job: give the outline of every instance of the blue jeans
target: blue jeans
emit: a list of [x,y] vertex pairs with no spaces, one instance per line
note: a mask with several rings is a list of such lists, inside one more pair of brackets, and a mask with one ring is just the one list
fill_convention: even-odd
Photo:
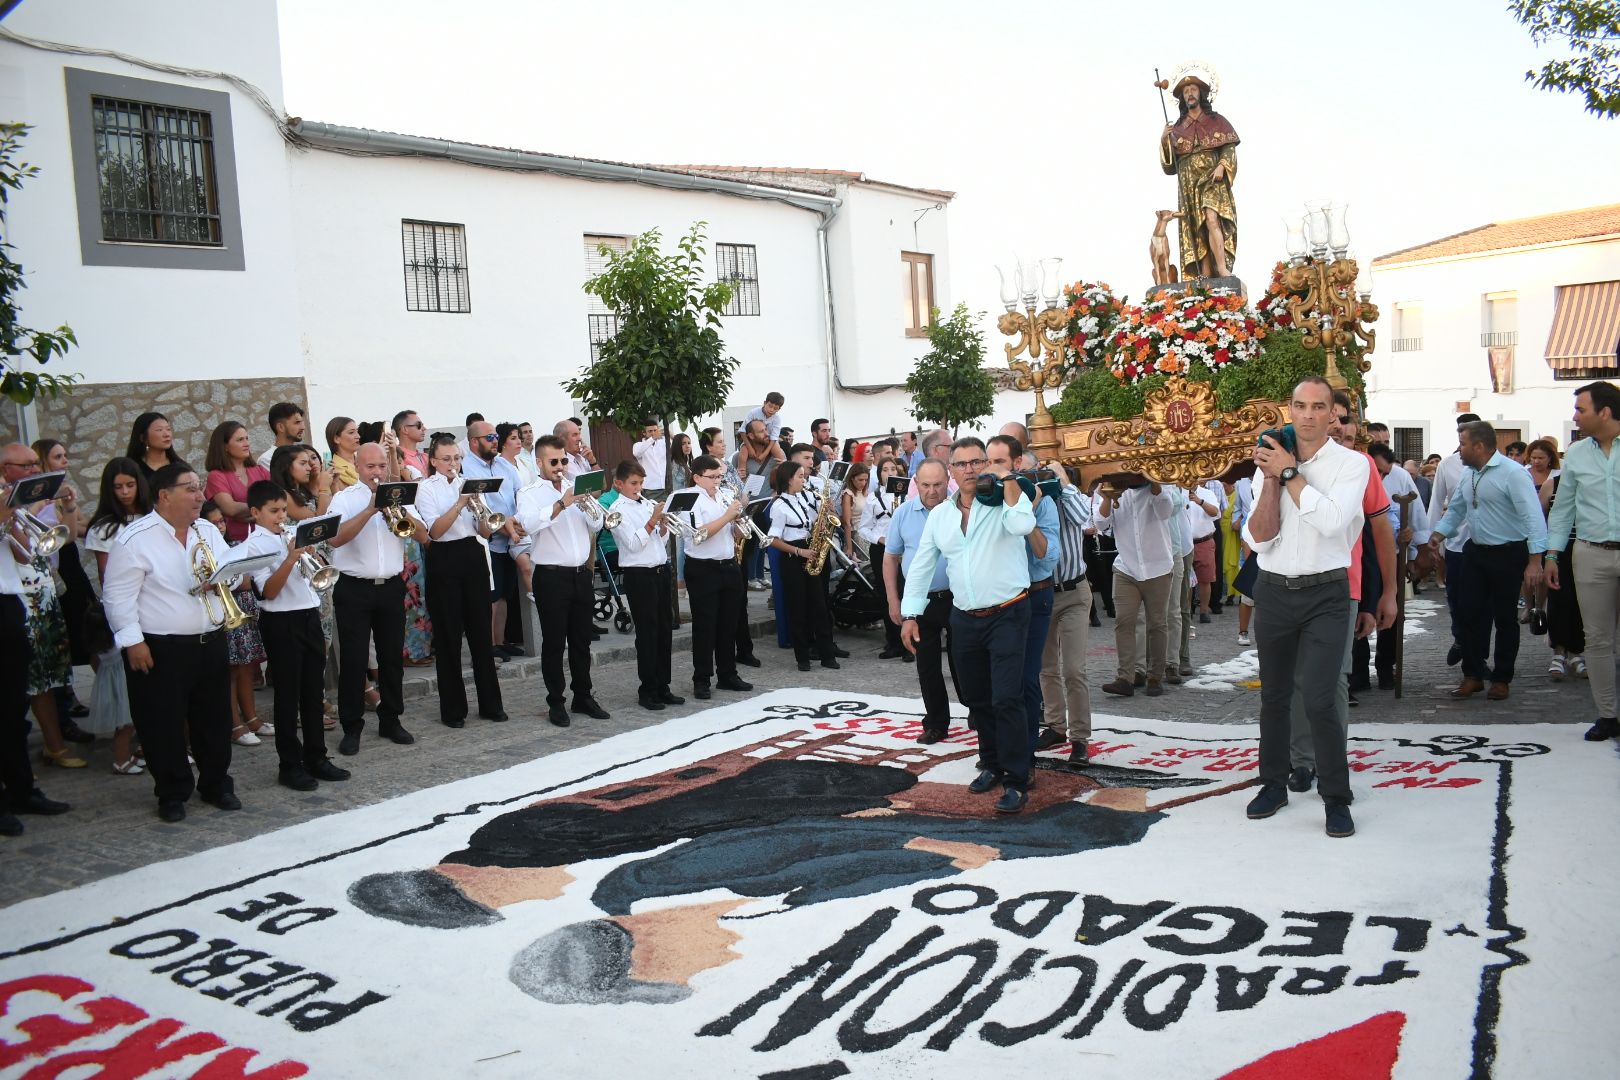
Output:
[[960,700],[967,708],[979,742],[980,760],[1008,786],[1023,790],[1028,786],[1032,758],[1025,717],[1023,691],[1024,651],[1028,637],[1031,605],[1026,598],[986,616],[972,616],[954,608],[951,615],[951,652],[959,683]]
[[1450,616],[1450,631],[1453,642],[1460,646],[1465,637],[1459,623],[1459,595],[1463,576],[1465,572],[1463,566],[1463,552],[1443,549],[1446,579],[1445,586],[1447,604]]
[[1023,664],[1023,701],[1031,754],[1044,722],[1043,696],[1040,681],[1045,646],[1054,605],[1055,593],[1050,587],[1029,593],[1030,613]]
[[791,620],[786,614],[787,610],[783,587],[783,579],[780,569],[780,561],[784,554],[772,546],[768,552],[771,570],[771,588],[774,601],[775,624],[779,648],[787,649],[793,646]]

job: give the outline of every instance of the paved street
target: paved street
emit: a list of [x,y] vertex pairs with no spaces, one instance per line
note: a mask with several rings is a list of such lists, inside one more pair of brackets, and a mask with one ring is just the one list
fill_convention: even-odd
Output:
[[[599,701],[613,714],[609,722],[577,717],[571,729],[558,729],[543,720],[544,690],[536,658],[503,666],[504,703],[513,720],[501,725],[470,718],[464,730],[449,730],[438,723],[430,668],[408,668],[406,725],[418,739],[414,746],[399,747],[377,737],[372,716],[358,757],[338,761],[355,771],[354,779],[305,794],[282,789],[275,782],[275,753],[269,739],[256,748],[236,748],[232,771],[245,809],[227,814],[193,800],[185,823],[165,826],[156,816],[149,778],[113,775],[108,742],[91,747],[91,767],[70,771],[35,765],[41,784],[52,797],[73,802],[74,812],[57,818],[28,817],[25,837],[0,842],[7,870],[0,882],[0,905],[78,885],[161,860],[204,851],[309,819],[381,801],[421,788],[474,776],[739,699],[719,689],[708,704],[690,695],[687,636],[677,632],[674,691],[689,698],[686,705],[654,713],[636,706],[635,664],[629,635],[611,632],[597,645],[595,677]],[[1585,680],[1548,681],[1546,640],[1525,634],[1512,696],[1507,702],[1452,702],[1444,694],[1457,680],[1457,671],[1443,664],[1448,638],[1441,594],[1425,590],[1409,611],[1407,692],[1400,702],[1389,691],[1365,691],[1351,721],[1420,723],[1567,723],[1568,738],[1577,744],[1593,713]],[[1255,679],[1254,653],[1236,645],[1236,608],[1199,627],[1191,648],[1198,675],[1160,697],[1109,698],[1094,689],[1112,678],[1115,654],[1111,620],[1092,632],[1089,669],[1095,714],[1251,726],[1258,712],[1258,691],[1242,684]],[[897,660],[880,662],[881,628],[839,634],[853,655],[839,670],[796,671],[791,652],[777,650],[773,633],[755,633],[764,667],[741,672],[761,692],[800,686],[854,693],[915,694],[914,669]],[[757,627],[770,625],[763,592],[748,594]],[[269,691],[259,692],[259,715],[270,717]],[[81,678],[81,694],[89,695],[89,680]]]

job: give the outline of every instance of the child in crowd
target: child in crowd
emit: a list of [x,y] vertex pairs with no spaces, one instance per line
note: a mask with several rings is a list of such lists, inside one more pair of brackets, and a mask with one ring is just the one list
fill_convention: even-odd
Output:
[[255,572],[252,583],[260,591],[259,619],[263,641],[275,674],[273,697],[275,743],[279,762],[278,783],[297,791],[315,790],[319,780],[338,781],[349,779],[350,772],[334,765],[327,756],[324,741],[322,697],[326,649],[320,621],[320,599],[297,562],[314,548],[289,548],[283,529],[287,516],[287,492],[273,481],[256,481],[249,489],[247,503],[254,527],[241,547],[244,554],[285,554],[280,565]]

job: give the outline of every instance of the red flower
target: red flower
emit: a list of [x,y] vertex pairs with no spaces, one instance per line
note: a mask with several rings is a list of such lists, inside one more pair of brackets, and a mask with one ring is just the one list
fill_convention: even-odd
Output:
[[1217,349],[1214,356],[1216,364],[1221,365],[1228,363],[1231,359],[1230,351],[1226,349]]

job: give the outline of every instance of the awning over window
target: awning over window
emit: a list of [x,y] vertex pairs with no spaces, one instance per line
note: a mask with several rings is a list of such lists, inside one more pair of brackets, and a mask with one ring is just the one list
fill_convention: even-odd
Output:
[[1620,280],[1558,287],[1555,311],[1546,347],[1545,357],[1549,367],[1556,371],[1620,367]]

